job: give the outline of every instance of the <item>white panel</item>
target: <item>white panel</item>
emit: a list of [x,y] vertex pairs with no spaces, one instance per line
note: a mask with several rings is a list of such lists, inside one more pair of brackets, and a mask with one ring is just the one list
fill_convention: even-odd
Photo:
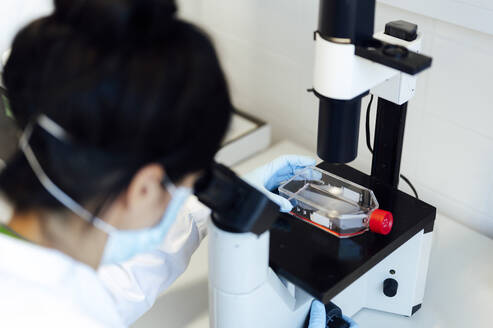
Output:
[[435,225],[434,238],[427,286],[422,309],[410,318],[391,315],[377,311],[363,310],[354,317],[355,321],[359,323],[361,328],[434,328],[491,327],[491,311],[493,307],[493,267],[491,263],[491,249],[493,249],[493,241],[439,215]]
[[412,1],[406,0],[379,0],[380,2],[428,16],[465,27],[486,33],[493,34],[493,7],[491,3],[486,0],[416,0]]
[[10,220],[13,213],[13,210],[9,203],[0,195],[0,224],[7,224]]
[[[319,103],[317,98],[312,93],[304,91],[301,96],[301,100],[300,105],[296,111],[291,114],[296,128],[292,128],[289,139],[296,140],[309,151],[316,152],[318,121],[318,113]],[[289,133],[289,131],[285,131],[283,138],[285,138]],[[311,84],[305,83],[301,86],[311,86]],[[310,80],[312,79],[312,75],[310,73]],[[297,121],[293,119],[298,118]]]
[[384,66],[363,58],[354,55],[355,47],[353,44],[338,44],[325,40],[317,34],[315,45],[314,89],[320,94],[329,98],[343,100],[350,100],[360,95],[373,87],[398,74],[397,70]]
[[[438,208],[442,214],[450,215],[455,220],[467,226],[471,227],[475,230],[487,236],[493,237],[493,221],[491,213],[491,210],[485,211],[478,210],[472,206],[467,202],[458,201],[446,194],[443,190],[430,188],[419,181],[415,179],[415,185],[418,189],[421,198]],[[490,199],[489,204],[493,203],[493,193],[489,197]]]
[[[418,75],[412,76],[401,72],[397,75],[374,88],[370,91],[374,95],[392,102],[401,105],[409,101],[414,97]],[[397,38],[386,35],[384,32],[379,32],[374,34],[375,38],[382,41],[403,46],[410,50],[420,53],[422,46],[422,37],[421,33],[418,33],[418,37],[415,41],[410,42]]]
[[[465,204],[480,211],[491,211],[490,201],[493,190],[493,176],[491,172],[493,165],[493,142],[488,138],[483,137],[470,130],[447,122],[440,117],[429,115],[421,127],[422,137],[418,177],[422,184],[439,191],[447,197],[456,202]],[[462,218],[466,221],[471,218]]]
[[264,125],[249,134],[223,146],[218,152],[215,157],[216,161],[225,165],[228,166],[234,165],[253,155],[262,151],[271,145],[271,129],[270,125]]
[[[397,249],[331,300],[340,307],[346,315],[353,316],[360,310],[364,308],[373,309],[408,316],[412,315],[412,309],[414,306],[422,303],[426,280],[427,270],[430,256],[432,233],[424,235],[422,230]],[[392,297],[386,296],[383,291],[383,282],[387,279],[394,279],[398,282],[398,286],[396,295]],[[394,274],[389,273],[394,269]]]
[[255,45],[255,46],[277,54],[292,58],[296,58],[297,52],[297,42],[292,40],[303,40],[303,31],[299,28],[306,23],[299,14],[301,7],[307,0],[271,0],[267,1],[263,0],[205,0],[203,9],[207,26],[216,31],[240,38]]
[[[488,64],[493,56],[493,38],[491,38],[489,51],[475,47],[469,47],[452,40],[440,37],[436,37],[433,51],[434,63],[433,69],[430,73],[430,78],[428,87],[427,106],[428,114],[438,115],[441,119],[450,121],[464,128],[473,130],[488,137],[493,138],[493,129],[490,128],[493,121],[493,112],[491,104],[491,78],[493,74],[493,65]],[[454,55],[460,52],[460,56]]]
[[303,328],[311,306],[312,298],[306,294],[302,296],[297,307],[293,308],[287,305],[284,301],[291,296],[278,294],[279,289],[273,287],[279,282],[277,276],[270,271],[269,278],[264,285],[249,294],[240,296],[228,294],[216,289],[211,289],[210,294],[209,303],[211,308],[209,312],[211,328],[229,328],[233,327],[242,328],[284,328],[288,327],[297,328]]
[[414,305],[422,304],[424,299],[425,292],[428,273],[428,269],[430,262],[430,257],[432,248],[433,238],[434,232],[429,232],[424,234],[422,240],[419,259],[418,269],[417,284],[414,297]]
[[305,292],[298,289],[293,296],[274,272],[268,267],[269,245],[269,231],[259,236],[249,233],[231,233],[220,230],[213,223],[209,221],[209,282],[210,326],[214,328],[228,328],[233,327],[244,328],[257,327],[282,328],[287,327],[302,328],[309,311],[313,298]]
[[177,4],[179,9],[179,13],[180,17],[187,20],[192,21],[196,24],[200,24],[202,20],[203,16],[203,7],[204,1],[177,0]]
[[224,145],[252,132],[259,127],[258,124],[248,119],[241,115],[234,114],[230,123],[229,129],[226,135],[223,140],[223,145]]
[[[421,231],[383,260],[375,267],[367,273],[368,277],[367,290],[367,307],[373,309],[390,312],[398,314],[410,316],[414,301],[414,297],[418,281],[418,264],[420,259],[423,234]],[[397,294],[393,297],[388,297],[383,294],[383,281],[389,278],[397,280],[398,284]],[[390,270],[395,270],[395,275],[389,274]]]
[[0,54],[9,48],[10,48],[11,42],[14,37],[21,28],[29,22],[36,18],[49,14],[53,9],[52,0],[0,0]]
[[301,113],[300,104],[301,98],[306,92],[306,85],[301,83],[296,68],[295,62],[284,56],[278,55],[255,48],[247,42],[236,40],[224,34],[216,33],[214,39],[219,51],[223,66],[226,72],[233,95],[233,99],[236,107],[270,123],[273,129],[274,139],[280,139],[280,135],[285,135],[286,131],[297,128],[299,120],[294,119]]
[[218,229],[211,220],[208,225],[209,247],[209,282],[211,287],[232,295],[243,295],[251,293],[263,284],[267,280],[269,255],[269,232],[266,232],[259,236],[252,233],[232,233]]
[[[418,32],[421,32],[423,36],[425,42],[423,50],[426,53],[430,49],[426,49],[426,41],[430,41],[432,39],[432,35],[429,34],[433,32],[435,19],[415,13],[390,6],[380,2],[377,2],[375,20],[375,32],[384,31],[385,24],[391,21],[398,20],[402,19],[413,23],[418,25]],[[413,0],[418,3],[421,2],[427,2],[422,0]],[[407,2],[409,0],[403,0]]]
[[367,303],[368,295],[368,287],[367,289],[368,281],[368,273],[362,276],[355,281],[332,299],[331,301],[339,307],[340,307],[345,316],[353,317],[356,314],[361,310],[366,307]]

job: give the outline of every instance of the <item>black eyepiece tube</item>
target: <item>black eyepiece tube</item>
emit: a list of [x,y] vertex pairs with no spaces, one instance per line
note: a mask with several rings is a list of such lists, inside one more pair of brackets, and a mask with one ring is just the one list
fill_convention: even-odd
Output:
[[317,153],[320,158],[330,163],[347,163],[352,161],[357,157],[361,106],[361,96],[348,101],[331,99],[320,96],[318,131],[318,136]]
[[372,38],[374,32],[375,0],[320,0],[319,11],[319,20],[318,31],[323,38],[331,38],[348,39],[355,44],[359,44]]

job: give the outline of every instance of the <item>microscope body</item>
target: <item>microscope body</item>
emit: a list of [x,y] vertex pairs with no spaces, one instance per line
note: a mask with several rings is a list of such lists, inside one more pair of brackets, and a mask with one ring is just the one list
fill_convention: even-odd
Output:
[[269,266],[270,234],[269,229],[276,225],[279,207],[260,191],[244,181],[228,168],[219,164],[214,164],[195,184],[194,188],[197,198],[212,210],[211,219],[208,226],[209,246],[209,287],[210,327],[291,327],[302,328],[307,316],[313,297],[303,290],[278,276]]
[[[320,0],[319,29],[314,33],[315,49],[315,67],[313,92],[320,100],[317,153],[324,161],[319,167],[374,191],[381,205],[394,213],[394,230],[387,236],[376,236],[370,233],[343,241],[287,214],[277,215],[277,221],[282,221],[289,227],[286,231],[272,228],[273,220],[263,224],[261,230],[231,229],[214,219],[209,226],[209,284],[210,326],[218,328],[235,327],[290,327],[301,328],[306,326],[311,303],[315,297],[326,304],[333,302],[348,316],[352,316],[364,307],[409,316],[421,308],[432,241],[433,224],[437,209],[398,190],[407,101],[415,94],[416,74],[431,66],[431,58],[419,54],[421,39],[412,24],[397,22],[386,29],[386,33],[373,34],[375,0]],[[379,97],[372,175],[368,176],[343,164],[356,159],[360,123],[361,99],[371,91]]]

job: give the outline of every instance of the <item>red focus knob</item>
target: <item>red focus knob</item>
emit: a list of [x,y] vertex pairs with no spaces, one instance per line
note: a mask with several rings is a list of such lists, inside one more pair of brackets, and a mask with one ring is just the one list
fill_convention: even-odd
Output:
[[392,228],[393,222],[393,216],[391,212],[379,209],[377,209],[370,214],[369,225],[370,230],[376,233],[380,234],[385,235],[389,234]]

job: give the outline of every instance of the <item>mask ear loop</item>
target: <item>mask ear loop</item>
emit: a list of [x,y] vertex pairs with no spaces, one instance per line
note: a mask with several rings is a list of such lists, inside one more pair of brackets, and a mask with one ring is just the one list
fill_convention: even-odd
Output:
[[173,197],[176,193],[178,188],[176,186],[167,175],[163,178],[162,185]]
[[[99,218],[95,216],[79,204],[54,184],[44,171],[36,157],[29,143],[31,137],[33,132],[35,123],[32,122],[28,124],[21,137],[19,143],[20,148],[24,154],[31,168],[40,182],[47,192],[69,209],[74,213],[105,233],[110,234],[116,231],[117,229]],[[42,114],[34,121],[47,132],[58,140],[65,141],[69,139],[69,135],[63,128],[43,114]]]

